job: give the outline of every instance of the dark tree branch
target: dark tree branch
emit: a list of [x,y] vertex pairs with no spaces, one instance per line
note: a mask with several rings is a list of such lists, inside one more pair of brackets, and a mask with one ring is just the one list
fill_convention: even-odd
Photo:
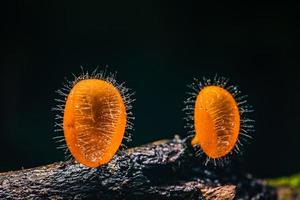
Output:
[[134,148],[119,153],[106,165],[96,168],[89,168],[77,163],[73,161],[64,162],[60,162],[44,166],[24,170],[0,173],[0,199],[71,199],[166,199],[234,199],[249,199],[253,197],[257,199],[272,199],[275,197],[272,189],[268,187],[261,181],[253,178],[248,175],[239,177],[234,174],[226,174],[217,172],[213,169],[205,167],[195,159],[193,148],[189,145],[190,143],[189,139],[182,140],[176,137],[172,140],[165,140]]

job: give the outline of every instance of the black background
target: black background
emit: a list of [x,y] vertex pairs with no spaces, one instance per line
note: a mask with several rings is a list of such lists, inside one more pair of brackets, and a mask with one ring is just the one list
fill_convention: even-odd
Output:
[[299,64],[299,24],[296,19],[299,8],[295,5],[267,4],[231,5],[227,4],[199,5],[187,3],[138,1],[129,3],[128,1],[96,1],[92,3],[57,1],[24,1],[13,1],[1,6],[1,83],[0,171],[19,169],[23,167],[27,168],[62,160],[64,156],[52,139],[53,135],[54,114],[50,109],[54,106],[55,90],[60,88],[65,76],[72,80],[71,73],[80,74],[80,65],[91,71],[97,66],[109,65],[109,71],[118,71],[117,79],[136,91],[136,101],[134,105],[135,123],[132,146],[163,138],[171,138],[176,132],[185,137],[183,106],[183,101],[186,97],[187,86],[194,77],[212,77],[216,73],[230,78],[233,83],[238,85],[244,93],[249,95],[249,101],[257,111],[252,115],[256,122],[256,131],[251,142],[240,157],[240,167],[260,177],[287,175],[300,171],[299,147],[300,143],[300,110],[299,106],[300,88],[298,70]]

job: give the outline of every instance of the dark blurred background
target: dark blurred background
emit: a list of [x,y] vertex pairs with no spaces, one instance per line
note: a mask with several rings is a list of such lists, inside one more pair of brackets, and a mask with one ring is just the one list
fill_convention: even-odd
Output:
[[273,4],[230,5],[226,3],[210,5],[195,5],[187,3],[138,1],[129,3],[128,1],[97,1],[93,3],[53,1],[12,0],[1,7],[1,85],[0,171],[13,170],[46,164],[65,159],[62,151],[56,149],[56,145],[52,139],[54,135],[54,114],[50,109],[55,106],[55,90],[60,88],[65,76],[72,80],[71,73],[80,74],[80,65],[91,71],[97,66],[109,65],[109,71],[118,71],[117,79],[136,91],[136,101],[134,105],[135,123],[132,146],[138,145],[162,138],[171,138],[177,132],[183,137],[187,134],[184,125],[183,102],[186,97],[187,85],[196,77],[212,77],[216,73],[230,78],[232,82],[238,85],[244,93],[249,95],[249,101],[257,111],[252,115],[256,122],[256,131],[250,145],[247,146],[240,159],[240,167],[260,177],[269,177],[287,175],[300,171],[300,133],[299,129],[300,119],[300,109],[299,105],[300,89],[298,70],[299,64],[299,24],[297,20],[299,8],[295,5]]

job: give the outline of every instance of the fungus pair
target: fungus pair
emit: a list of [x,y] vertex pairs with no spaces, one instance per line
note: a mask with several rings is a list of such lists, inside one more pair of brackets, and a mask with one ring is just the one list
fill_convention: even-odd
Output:
[[[93,73],[84,72],[73,81],[67,81],[63,88],[56,92],[65,99],[56,99],[56,101],[64,103],[54,108],[62,113],[57,115],[55,119],[61,119],[60,123],[55,124],[59,127],[58,131],[63,130],[65,136],[59,141],[66,141],[65,147],[78,162],[89,167],[97,167],[110,161],[117,151],[122,143],[123,138],[129,140],[131,135],[127,133],[133,126],[132,106],[131,103],[136,99],[132,99],[133,93],[122,84],[118,84],[115,79],[115,74],[107,74],[103,72],[98,73],[96,69]],[[246,104],[246,96],[241,96],[239,90],[233,86],[227,86],[228,80],[222,77],[215,76],[214,80],[204,78],[202,82],[195,79],[194,83],[190,85],[191,91],[183,109],[186,113],[187,127],[195,134],[191,143],[194,146],[199,146],[207,158],[207,162],[211,160],[217,161],[223,160],[232,153],[239,151],[241,143],[240,136],[251,137],[247,134],[253,129],[252,120],[245,118],[244,114],[251,111]]]

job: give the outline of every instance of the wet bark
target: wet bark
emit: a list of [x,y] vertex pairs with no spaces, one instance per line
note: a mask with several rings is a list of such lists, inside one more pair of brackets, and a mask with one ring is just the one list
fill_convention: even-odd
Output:
[[171,140],[164,140],[118,152],[109,163],[98,168],[88,168],[74,161],[59,162],[30,169],[0,173],[0,199],[114,199],[226,199],[250,199],[256,197],[256,199],[272,199],[276,198],[274,190],[270,187],[266,186],[265,182],[254,178],[248,174],[240,174],[223,170],[216,170],[215,168],[207,167],[196,158],[194,148],[191,147],[189,138],[182,140],[176,136]]

